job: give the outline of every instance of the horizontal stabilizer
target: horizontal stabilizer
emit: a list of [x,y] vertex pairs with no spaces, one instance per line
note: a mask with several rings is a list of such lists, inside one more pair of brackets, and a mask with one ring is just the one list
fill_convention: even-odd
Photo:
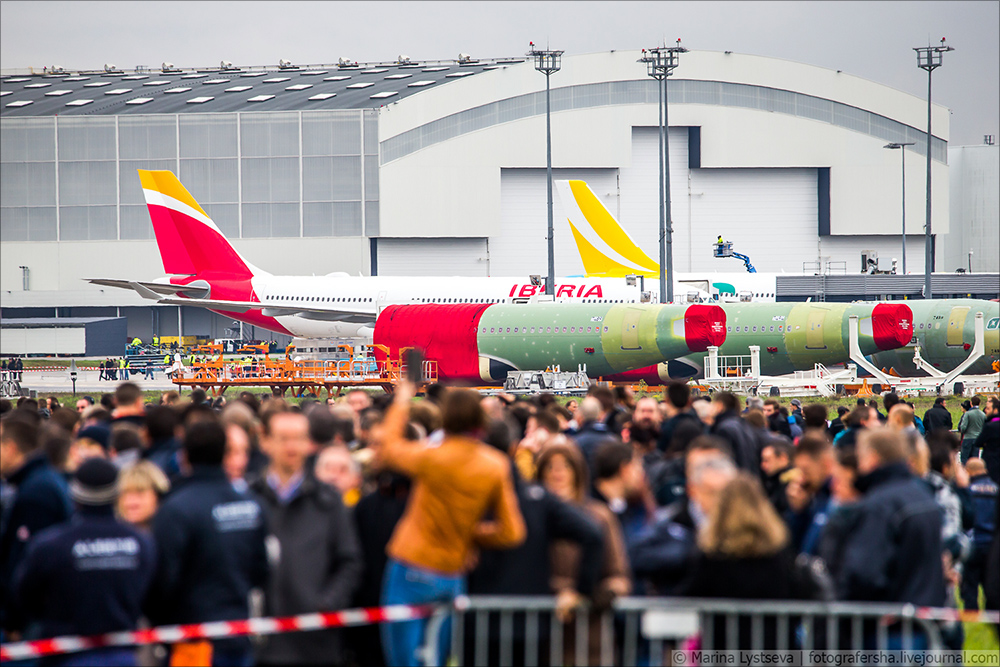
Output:
[[140,285],[148,290],[160,295],[174,295],[180,293],[190,294],[194,296],[200,293],[207,293],[207,284],[203,283],[199,285],[176,285],[160,283],[109,279],[86,279],[89,283],[97,285],[127,289],[134,289],[133,283]]

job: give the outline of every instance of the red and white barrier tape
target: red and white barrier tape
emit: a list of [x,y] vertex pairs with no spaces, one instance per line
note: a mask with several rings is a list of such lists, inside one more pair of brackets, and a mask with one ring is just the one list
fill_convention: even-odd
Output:
[[159,643],[171,643],[251,635],[265,635],[413,620],[425,618],[433,613],[435,605],[395,605],[382,607],[349,609],[335,612],[305,614],[296,616],[276,618],[272,617],[184,625],[162,626],[145,630],[116,632],[92,636],[67,636],[4,644],[0,645],[0,662],[29,659],[50,655],[71,653],[99,648],[120,647]]

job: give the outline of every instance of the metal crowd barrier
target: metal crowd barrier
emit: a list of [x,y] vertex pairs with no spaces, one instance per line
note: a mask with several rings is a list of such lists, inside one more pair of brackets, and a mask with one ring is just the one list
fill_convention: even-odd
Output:
[[[647,665],[682,664],[676,651],[784,651],[937,651],[943,649],[942,625],[957,623],[964,614],[952,609],[931,609],[898,604],[628,597],[616,600],[610,609],[593,613],[585,606],[576,609],[573,618],[565,625],[555,617],[555,597],[476,596],[459,598],[453,605],[440,606],[428,623],[423,651],[425,664],[554,666],[559,665]],[[450,656],[438,656],[442,632],[450,634]],[[966,615],[966,620],[987,618],[994,623],[996,612]]]

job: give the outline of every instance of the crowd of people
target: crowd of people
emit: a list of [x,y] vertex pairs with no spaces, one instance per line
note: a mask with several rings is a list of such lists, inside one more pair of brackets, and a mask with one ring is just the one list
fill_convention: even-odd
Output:
[[[602,645],[601,614],[620,596],[873,601],[979,609],[981,590],[987,608],[997,609],[1000,583],[997,524],[1000,471],[1000,398],[971,399],[955,431],[943,398],[921,417],[895,393],[831,414],[826,404],[740,398],[728,391],[694,397],[686,384],[670,384],[660,397],[634,397],[628,389],[593,386],[585,398],[483,396],[473,390],[432,385],[421,400],[405,382],[390,396],[355,390],[338,399],[290,401],[245,392],[228,402],[195,390],[183,398],[171,390],[149,404],[138,386],[124,381],[110,394],[62,407],[54,397],[0,402],[0,501],[0,623],[5,641],[130,630],[143,627],[305,614],[355,607],[446,602],[460,595],[554,595],[554,615],[565,625],[566,664],[572,664],[577,630],[587,624],[590,665],[616,650]],[[54,665],[422,664],[425,620],[124,649],[104,648],[49,659]],[[512,633],[489,632],[488,656],[495,662],[500,642],[524,643],[523,616]],[[952,624],[944,635],[950,647],[962,648],[961,624]],[[443,665],[451,649],[444,631],[437,654]],[[468,637],[484,630],[470,623],[461,630]]]

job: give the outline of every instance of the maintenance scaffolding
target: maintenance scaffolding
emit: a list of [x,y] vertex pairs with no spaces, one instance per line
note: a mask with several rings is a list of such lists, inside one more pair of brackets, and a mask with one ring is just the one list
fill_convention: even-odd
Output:
[[[291,345],[282,358],[272,359],[265,346],[245,346],[236,352],[249,354],[241,359],[225,358],[221,345],[212,344],[194,348],[193,352],[202,357],[190,366],[177,366],[170,371],[172,382],[180,387],[200,387],[215,396],[223,395],[228,388],[269,387],[274,395],[283,396],[290,388],[295,396],[314,394],[319,397],[324,389],[328,396],[335,396],[348,387],[378,387],[390,393],[396,384],[407,377],[409,371],[405,359],[405,350],[400,350],[400,359],[391,359],[386,346],[374,345],[357,353],[347,345],[345,358],[334,360],[293,360]],[[423,360],[421,364],[419,384],[424,385],[438,381],[438,366],[436,361]],[[371,352],[376,349],[384,353],[384,360],[379,360]]]

